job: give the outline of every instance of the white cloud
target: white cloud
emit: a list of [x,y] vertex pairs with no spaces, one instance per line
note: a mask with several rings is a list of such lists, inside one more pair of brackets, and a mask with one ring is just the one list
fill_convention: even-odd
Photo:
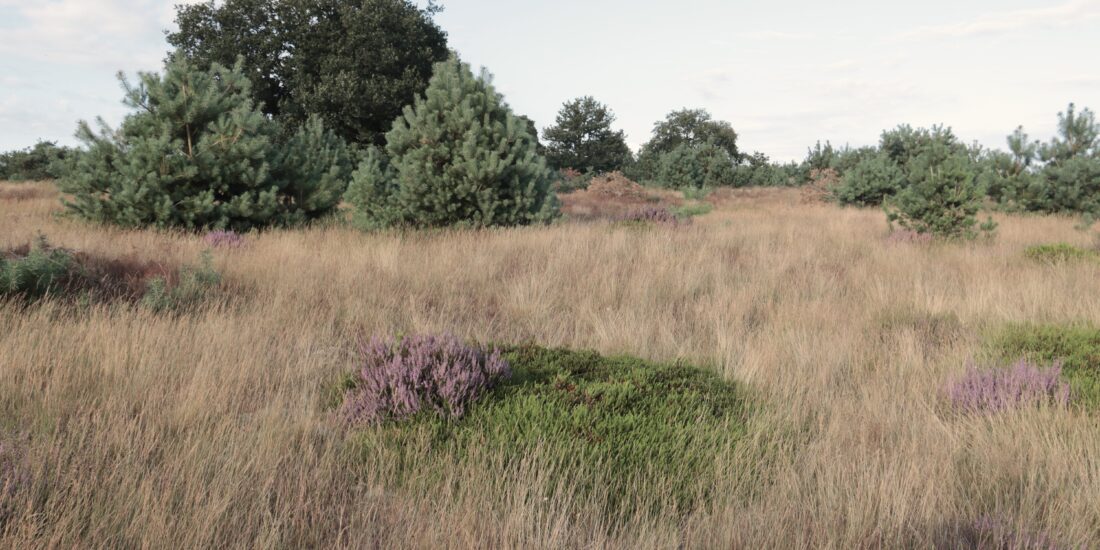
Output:
[[[0,0],[0,7],[14,11],[20,24],[4,29],[4,36],[0,43],[0,53],[21,58],[54,63],[93,64],[119,69],[154,69],[159,65],[167,49],[162,33],[173,21],[172,3],[161,0],[41,0],[33,3],[22,0]],[[186,0],[182,3],[193,3],[198,0]]]
[[965,22],[923,27],[902,34],[899,38],[912,39],[939,37],[967,37],[980,35],[1001,33],[1039,27],[1064,27],[1100,18],[1100,0],[1073,0],[1066,3],[1049,7],[1019,10],[985,14],[973,20]]

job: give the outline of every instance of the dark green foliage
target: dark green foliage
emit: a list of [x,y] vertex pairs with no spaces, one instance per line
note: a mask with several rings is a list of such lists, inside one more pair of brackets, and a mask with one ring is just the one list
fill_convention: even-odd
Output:
[[61,176],[64,160],[72,152],[67,148],[57,146],[54,142],[40,141],[35,146],[19,151],[12,151],[0,154],[0,180],[19,181],[35,181],[51,179],[55,179]]
[[833,196],[837,202],[843,205],[862,206],[880,205],[886,197],[894,195],[901,189],[905,182],[905,175],[897,165],[885,155],[880,154],[865,158],[845,172],[840,183],[833,191]]
[[1030,141],[1021,127],[1008,139],[1011,157],[1003,154],[993,156],[986,178],[989,195],[1009,209],[1051,213],[1067,212],[1082,213],[1092,217],[1100,216],[1100,125],[1096,122],[1094,114],[1087,108],[1078,112],[1071,103],[1065,113],[1059,113],[1058,136],[1045,145]]
[[[971,238],[976,236],[976,215],[980,208],[983,196],[980,186],[976,184],[968,158],[955,150],[948,144],[931,143],[925,146],[923,150],[907,162],[908,177],[906,184],[896,196],[888,200],[888,218],[891,223],[896,222],[904,228],[945,238]],[[990,219],[980,226],[981,231],[989,235],[996,227],[995,223]]]
[[[737,134],[728,122],[714,120],[706,110],[684,110],[671,112],[665,120],[655,123],[651,140],[642,146],[636,162],[625,170],[627,177],[640,182],[654,182],[666,186],[679,187],[684,185],[661,181],[661,175],[670,163],[675,164],[696,155],[686,155],[684,150],[695,148],[717,149],[723,153],[722,157],[729,159],[730,168],[741,160],[741,155],[737,146]],[[686,165],[676,170],[680,181],[698,181],[698,177],[685,178],[683,174],[699,174],[699,166]],[[725,180],[725,168],[716,165],[706,172],[720,171],[721,176],[709,178],[713,180]],[[715,159],[714,151],[707,150],[697,156]],[[670,161],[663,157],[675,153],[678,158]]]
[[435,73],[423,97],[417,97],[414,106],[408,107],[387,135],[386,162],[379,152],[369,153],[354,175],[346,197],[356,210],[356,216],[362,225],[369,228],[396,226],[423,228],[452,226],[479,227],[521,225],[549,222],[559,214],[556,196],[550,190],[551,172],[536,151],[534,137],[529,133],[527,124],[513,113],[491,84],[487,74],[475,78],[468,65],[453,59],[436,65]]
[[1072,388],[1074,401],[1091,408],[1100,407],[1100,329],[1088,324],[1057,325],[1053,324],[1010,324],[995,331],[990,335],[988,343],[994,354],[1004,360],[1015,360],[1022,357],[1046,364],[1061,361],[1063,365],[1063,373]]
[[446,35],[431,19],[437,8],[430,3],[424,10],[407,0],[227,0],[217,4],[212,0],[207,3],[177,6],[178,32],[168,34],[169,43],[204,68],[217,64],[231,65],[242,55],[245,72],[254,82],[255,97],[265,114],[274,116],[286,128],[297,128],[312,116],[318,116],[338,135],[349,142],[380,145],[392,122],[426,85],[431,74],[433,64],[448,58]]
[[633,158],[622,131],[616,131],[611,128],[616,118],[607,105],[600,103],[589,95],[565,103],[557,115],[555,125],[544,129],[543,137],[546,141],[546,156],[549,166],[558,170],[570,168],[591,173],[603,173],[621,170],[632,162]]
[[799,185],[806,182],[806,176],[802,173],[802,169],[796,162],[783,165],[772,162],[767,155],[755,151],[753,154],[744,156],[741,163],[736,166],[729,185],[736,187],[759,186],[774,187]]
[[213,266],[212,258],[209,252],[203,252],[200,266],[187,266],[180,270],[178,281],[173,284],[161,276],[149,282],[145,293],[141,304],[157,312],[178,312],[190,310],[204,302],[217,288],[221,284],[222,278]]
[[68,279],[70,270],[73,266],[73,258],[68,252],[50,247],[45,238],[40,236],[34,243],[26,255],[19,257],[6,257],[0,253],[0,298],[11,296],[32,300],[62,291]]
[[335,210],[351,165],[342,142],[313,119],[281,143],[278,126],[253,106],[249,83],[239,63],[231,69],[216,64],[208,71],[199,69],[181,57],[168,63],[163,76],[141,72],[139,86],[126,84],[126,104],[136,111],[126,117],[117,133],[104,127],[98,135],[83,121],[77,133],[88,149],[75,156],[60,187],[74,197],[66,206],[75,214],[89,220],[132,227],[233,229],[239,231],[270,225],[290,225],[321,217]]
[[471,406],[462,420],[448,421],[428,412],[405,422],[364,429],[357,439],[364,470],[396,462],[407,466],[398,476],[412,489],[431,490],[438,471],[462,465],[475,466],[487,457],[499,457],[514,464],[530,461],[529,466],[541,474],[535,498],[552,497],[558,489],[575,490],[572,497],[603,502],[610,516],[635,512],[667,513],[673,510],[684,513],[703,505],[713,490],[716,464],[745,432],[746,409],[738,389],[713,374],[687,366],[655,364],[627,357],[606,358],[594,353],[526,346],[505,351],[514,377]]
[[966,146],[959,141],[950,128],[938,125],[931,128],[919,128],[915,129],[908,125],[903,124],[892,130],[884,131],[880,138],[879,151],[907,173],[912,171],[908,165],[926,151],[932,148],[942,151],[941,155],[954,154],[966,156],[969,152]]
[[1066,243],[1056,243],[1031,246],[1026,249],[1024,255],[1030,259],[1040,262],[1050,264],[1057,264],[1076,261],[1096,261],[1100,255],[1093,251],[1079,248]]
[[656,180],[663,186],[678,188],[707,188],[733,184],[735,159],[730,158],[726,151],[710,143],[695,145],[685,143],[660,156]]

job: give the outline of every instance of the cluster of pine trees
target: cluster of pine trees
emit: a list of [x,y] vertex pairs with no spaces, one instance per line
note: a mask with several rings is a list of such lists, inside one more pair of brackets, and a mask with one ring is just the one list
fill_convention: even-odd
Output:
[[582,187],[591,176],[616,170],[641,183],[684,189],[801,185],[823,173],[832,174],[831,196],[842,205],[887,206],[891,220],[914,230],[953,236],[974,235],[978,209],[989,204],[1008,210],[1100,214],[1100,128],[1092,112],[1071,107],[1060,115],[1060,135],[1049,143],[1032,142],[1021,128],[1008,138],[1008,153],[962,143],[948,127],[914,128],[905,125],[883,132],[878,146],[855,149],[818,143],[801,163],[775,164],[764,154],[742,152],[733,126],[700,109],[676,110],[654,124],[650,140],[634,155],[608,106],[587,95],[565,103],[540,140],[534,121],[513,112],[484,71],[478,76],[447,47],[447,35],[434,23],[435,3],[422,8],[409,0],[230,0],[177,7],[178,30],[167,37],[173,49],[161,73],[141,73],[133,86],[120,75],[131,112],[117,129],[80,123],[77,135],[84,147],[69,152],[44,143],[31,150],[0,156],[0,170],[29,177],[58,176],[70,211],[86,219],[130,227],[245,230],[258,227],[295,225],[333,214],[342,200],[352,205],[356,222],[364,228],[522,225],[548,222],[559,215],[555,189]]

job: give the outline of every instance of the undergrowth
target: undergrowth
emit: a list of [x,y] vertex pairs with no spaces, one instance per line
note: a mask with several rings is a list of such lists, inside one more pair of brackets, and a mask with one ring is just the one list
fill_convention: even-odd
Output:
[[685,512],[702,505],[711,496],[718,473],[715,466],[745,432],[746,409],[739,389],[709,372],[681,364],[656,364],[629,357],[604,357],[594,352],[524,346],[505,349],[503,356],[511,365],[513,376],[469,408],[462,419],[448,419],[428,410],[405,421],[365,427],[356,436],[356,455],[366,471],[396,463],[404,466],[396,475],[406,487],[431,491],[439,473],[490,456],[503,457],[511,463],[534,460],[533,469],[541,473],[538,489],[546,499],[566,493],[575,498],[601,502],[608,514]]

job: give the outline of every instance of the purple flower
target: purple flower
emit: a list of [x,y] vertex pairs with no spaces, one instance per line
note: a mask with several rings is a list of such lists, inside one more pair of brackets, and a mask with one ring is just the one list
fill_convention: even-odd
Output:
[[203,240],[206,245],[215,248],[239,248],[245,245],[245,241],[244,237],[233,231],[220,230],[216,230],[208,233],[204,236]]
[[1064,406],[1070,402],[1070,388],[1061,378],[1061,365],[1058,361],[1048,368],[1041,368],[1023,359],[1010,367],[984,370],[972,366],[961,376],[949,383],[946,388],[947,398],[955,409],[968,413],[1001,411],[1006,409],[1049,404]]
[[428,406],[442,416],[459,417],[464,415],[468,406],[497,384],[511,375],[510,367],[497,349],[490,352],[464,344],[459,338],[449,335],[411,335],[400,339],[375,337],[360,346],[360,368],[353,388],[345,395],[343,413],[348,422],[355,423],[371,423],[389,419],[408,418]]
[[1010,523],[986,514],[973,522],[972,529],[976,544],[993,543],[995,548],[1005,548],[1027,550],[1054,550],[1060,547],[1047,532],[1022,532],[1011,527]]

